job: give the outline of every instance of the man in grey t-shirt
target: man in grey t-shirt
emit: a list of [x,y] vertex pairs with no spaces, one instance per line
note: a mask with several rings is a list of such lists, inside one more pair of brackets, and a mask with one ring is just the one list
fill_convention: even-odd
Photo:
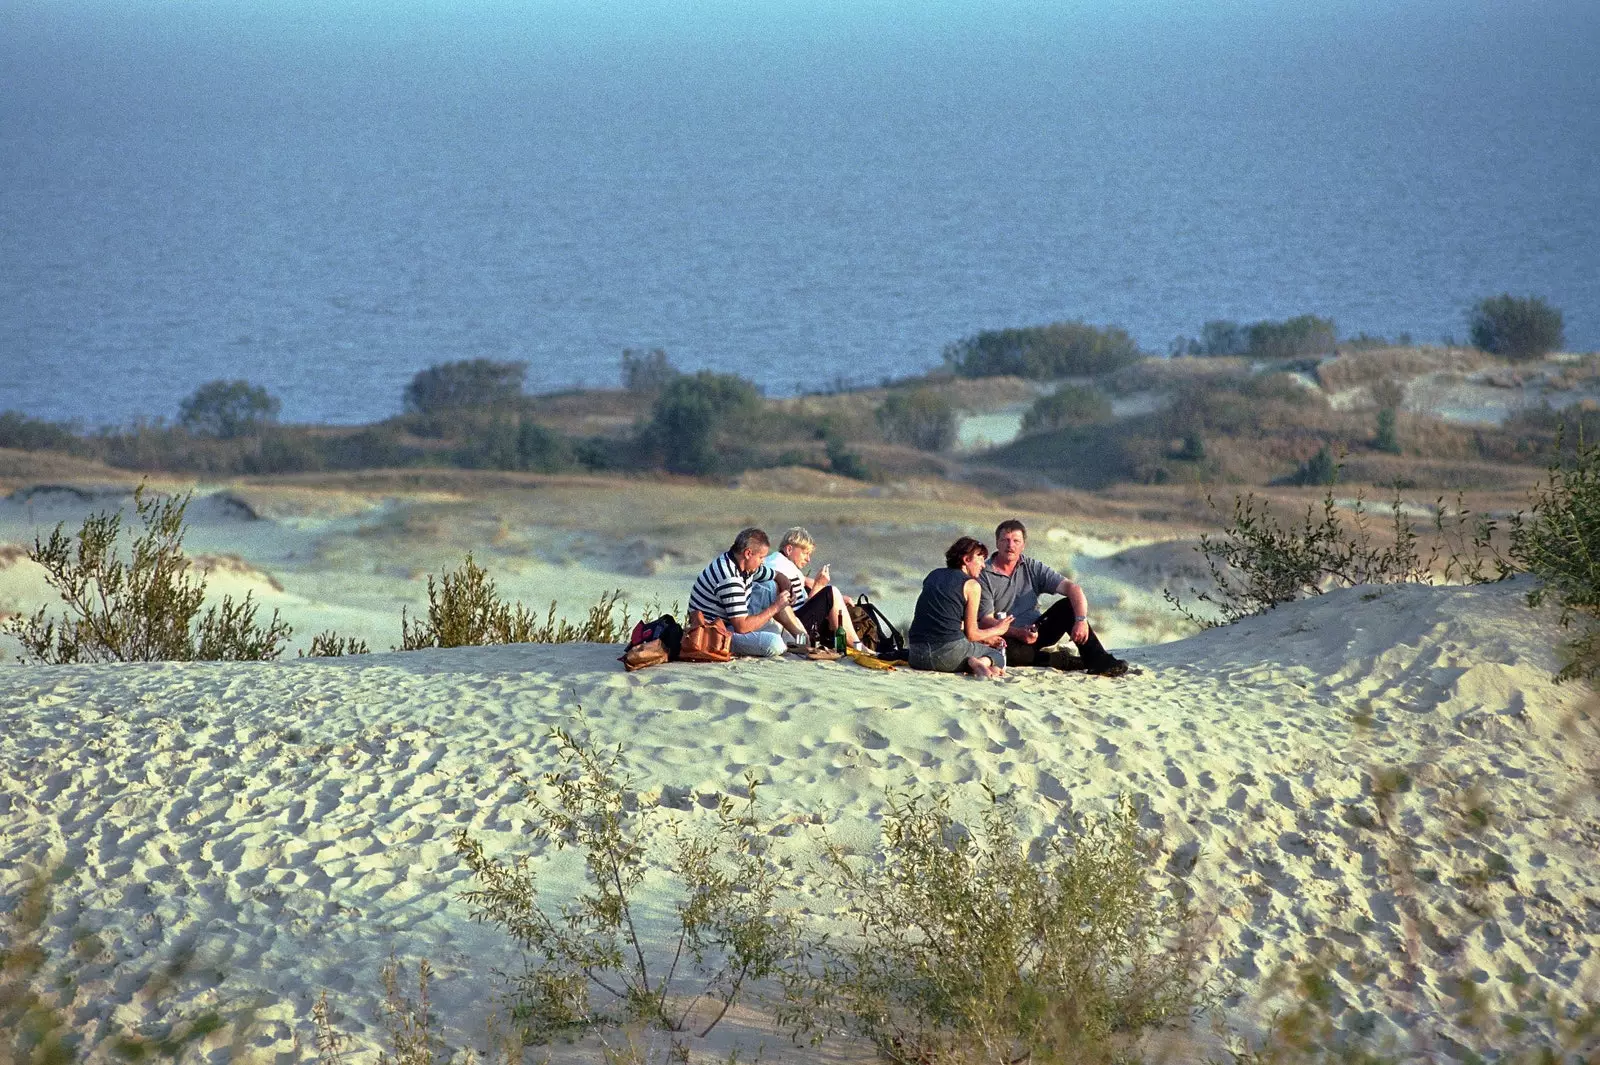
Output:
[[[992,626],[1003,616],[1010,618],[1011,628],[1006,634],[1008,665],[1081,665],[1086,671],[1097,675],[1120,676],[1128,671],[1127,663],[1106,651],[1088,623],[1088,603],[1081,587],[1038,560],[1025,556],[1026,530],[1022,522],[1013,519],[1001,523],[996,529],[996,548],[978,578],[980,587],[979,625]],[[1046,650],[1065,637],[1069,637],[1079,650],[1079,659],[1054,662]],[[1040,609],[1039,595],[1056,594],[1064,597],[1045,611]]]

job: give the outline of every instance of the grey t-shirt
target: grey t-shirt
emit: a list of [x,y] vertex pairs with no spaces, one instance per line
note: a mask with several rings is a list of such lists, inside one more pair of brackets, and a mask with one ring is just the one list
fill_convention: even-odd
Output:
[[992,569],[992,559],[986,563],[979,576],[980,592],[979,617],[988,617],[1004,612],[1014,617],[1019,625],[1031,625],[1042,613],[1038,603],[1039,594],[1055,594],[1065,577],[1048,566],[1029,556],[1023,555],[1009,577]]

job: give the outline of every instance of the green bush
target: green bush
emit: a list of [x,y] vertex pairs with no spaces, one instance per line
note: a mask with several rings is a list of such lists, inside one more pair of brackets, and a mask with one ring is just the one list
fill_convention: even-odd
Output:
[[1580,439],[1571,458],[1551,464],[1545,481],[1536,489],[1530,516],[1514,521],[1510,554],[1514,562],[1541,581],[1541,586],[1528,596],[1532,606],[1551,598],[1559,608],[1562,628],[1577,627],[1578,633],[1567,645],[1568,660],[1557,676],[1557,680],[1600,677],[1600,447]]
[[704,371],[691,375],[679,375],[665,385],[655,403],[647,433],[651,444],[662,457],[666,468],[678,473],[705,474],[731,468],[746,449],[761,407],[761,393],[753,383],[733,375]]
[[946,451],[954,443],[957,427],[957,417],[954,407],[942,393],[930,388],[916,388],[911,390],[891,392],[875,412],[876,421],[886,440],[931,452]]
[[71,451],[80,441],[68,426],[36,419],[14,411],[0,412],[0,447],[28,451],[50,450]]
[[519,361],[501,362],[481,358],[434,365],[416,374],[403,392],[404,409],[408,412],[429,413],[463,408],[486,407],[516,402],[521,397],[527,364]]
[[[585,868],[585,890],[574,900],[554,906],[544,901],[527,855],[507,860],[493,857],[464,829],[455,836],[455,849],[480,886],[463,894],[475,920],[500,925],[525,952],[524,969],[514,977],[514,1017],[528,1040],[541,1044],[566,1033],[638,1021],[671,1033],[691,1031],[704,1038],[756,983],[772,978],[801,951],[799,919],[776,906],[784,873],[768,853],[767,827],[758,818],[755,777],[747,776],[744,803],[721,797],[711,826],[694,833],[659,806],[642,800],[623,768],[621,750],[600,751],[557,728],[558,765],[537,784],[520,779],[535,839],[580,852]],[[639,926],[640,887],[651,874],[650,843],[662,840],[670,856],[662,872],[672,881],[676,930],[663,949],[651,949]],[[673,988],[693,971],[700,993],[679,997]]]
[[1012,375],[1035,379],[1051,379],[1067,376],[1109,373],[1135,362],[1142,356],[1131,336],[1120,327],[1096,327],[1080,321],[1067,321],[1041,326],[984,331],[949,345],[944,352],[945,362],[958,374],[969,377]]
[[427,579],[428,608],[426,621],[413,622],[402,608],[402,642],[397,651],[520,643],[621,642],[630,629],[630,621],[621,590],[606,593],[591,607],[584,621],[574,624],[556,617],[557,604],[552,600],[545,622],[541,625],[521,602],[509,603],[499,598],[495,582],[468,554],[459,570],[445,575],[437,584],[431,573]]
[[1473,308],[1469,316],[1470,339],[1474,346],[1489,353],[1515,360],[1536,359],[1560,348],[1564,342],[1563,314],[1539,297],[1518,298],[1508,294],[1481,299]]
[[1024,415],[1021,427],[1023,433],[1028,434],[1106,422],[1112,418],[1111,400],[1094,389],[1065,383],[1048,395],[1039,397]]
[[65,536],[59,523],[47,541],[36,540],[28,556],[46,570],[46,578],[66,606],[60,621],[48,619],[49,608],[5,622],[5,630],[18,637],[27,655],[44,664],[123,661],[244,661],[277,659],[293,632],[275,611],[265,628],[256,623],[257,607],[248,593],[241,603],[227,597],[201,615],[205,586],[182,551],[184,515],[190,496],[147,497],[142,484],[134,496],[135,509],[145,528],[132,542],[126,561],[119,550],[122,514],[101,512],[86,519],[76,537]]
[[180,404],[178,424],[191,433],[223,439],[229,439],[257,432],[274,421],[282,403],[264,388],[244,380],[215,380],[200,387]]
[[1109,817],[1076,820],[1063,838],[1029,842],[1019,834],[1012,805],[993,795],[972,831],[955,821],[947,797],[891,796],[883,821],[883,855],[856,858],[833,846],[826,867],[830,885],[844,898],[856,935],[827,943],[791,979],[791,1005],[784,1020],[802,1036],[832,1026],[848,1027],[871,1039],[885,1059],[896,1062],[1088,1062],[1120,1060],[1127,1043],[1142,1029],[1187,1017],[1199,997],[1198,956],[1185,903],[1151,883],[1153,850],[1140,830],[1133,804],[1123,801]]
[[457,461],[464,467],[551,473],[570,468],[573,463],[572,449],[564,437],[542,426],[529,416],[495,415],[473,432],[469,441],[456,452]]
[[1329,449],[1324,445],[1313,456],[1300,464],[1296,471],[1287,477],[1284,483],[1296,486],[1324,486],[1334,484],[1338,478],[1339,464]]
[[1211,320],[1204,324],[1199,338],[1177,337],[1170,347],[1171,354],[1197,356],[1243,356],[1260,359],[1282,360],[1329,354],[1335,350],[1337,335],[1333,320],[1311,315],[1302,315],[1283,321],[1262,320],[1245,326],[1228,320]]
[[1400,454],[1402,450],[1397,435],[1397,413],[1395,407],[1383,407],[1377,411],[1376,428],[1373,444],[1375,450],[1392,454]]
[[1312,315],[1303,315],[1280,322],[1263,320],[1248,327],[1248,355],[1253,358],[1270,359],[1288,359],[1330,354],[1334,351],[1337,339],[1336,325],[1332,320]]

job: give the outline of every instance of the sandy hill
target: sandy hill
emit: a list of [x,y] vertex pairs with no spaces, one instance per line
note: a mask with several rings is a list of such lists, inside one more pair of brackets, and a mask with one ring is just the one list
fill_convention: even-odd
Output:
[[[472,924],[456,894],[470,884],[448,841],[463,826],[503,851],[533,851],[509,774],[549,766],[553,724],[581,729],[594,743],[623,743],[643,797],[698,817],[749,770],[763,778],[770,817],[798,829],[819,821],[845,841],[871,842],[890,787],[1014,785],[1031,831],[1052,834],[1069,811],[1102,809],[1121,793],[1136,796],[1162,843],[1161,866],[1184,880],[1209,920],[1206,951],[1225,994],[1225,1024],[1248,1033],[1273,1009],[1273,973],[1313,959],[1326,964],[1343,1003],[1340,1024],[1390,1033],[1423,1050],[1449,1043],[1462,978],[1494,1004],[1507,998],[1515,968],[1564,993],[1591,992],[1600,976],[1600,808],[1594,797],[1600,750],[1585,690],[1552,685],[1559,629],[1524,605],[1522,582],[1471,588],[1351,588],[1186,640],[1131,652],[1142,673],[1119,681],[1021,669],[999,683],[797,660],[668,666],[625,675],[612,647],[524,645],[273,663],[0,668],[0,901],[15,906],[27,867],[51,867],[59,881],[41,941],[49,960],[33,980],[82,1037],[90,1060],[107,1060],[115,1034],[212,1008],[249,1029],[211,1035],[211,1050],[248,1045],[268,1060],[310,1045],[310,1006],[324,989],[370,1048],[381,961],[428,956],[438,970],[434,1007],[454,1045],[476,1038],[491,1000],[488,970],[515,967],[515,953],[495,930]],[[572,883],[573,867],[552,861],[545,889]]]

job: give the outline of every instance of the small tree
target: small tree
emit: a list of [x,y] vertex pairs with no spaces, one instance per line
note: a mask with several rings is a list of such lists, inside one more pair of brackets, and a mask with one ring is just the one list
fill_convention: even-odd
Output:
[[499,362],[482,358],[435,365],[417,373],[405,390],[403,398],[407,412],[429,413],[466,407],[490,407],[514,402],[520,398],[527,367],[527,362]]
[[1021,426],[1023,434],[1036,433],[1109,421],[1113,415],[1110,400],[1094,389],[1065,383],[1052,393],[1036,400],[1024,415]]
[[629,391],[651,393],[658,392],[680,374],[671,364],[664,349],[657,348],[646,352],[630,349],[623,349],[621,361],[622,380],[624,388]]
[[892,392],[876,412],[877,423],[887,440],[932,452],[947,450],[954,442],[957,426],[956,412],[950,402],[943,394],[928,388],[919,388],[904,392]]
[[[513,977],[516,1016],[529,1040],[543,1044],[560,1035],[637,1021],[670,1033],[674,1060],[689,1060],[678,1033],[708,1034],[755,985],[778,976],[801,951],[801,925],[794,911],[777,907],[786,876],[770,852],[770,828],[759,820],[755,776],[747,773],[744,802],[720,798],[711,824],[696,832],[658,806],[642,801],[623,764],[621,749],[598,750],[570,733],[556,729],[557,763],[538,784],[519,777],[535,839],[580,853],[586,870],[582,892],[567,902],[546,901],[527,854],[508,860],[493,857],[464,829],[454,836],[456,853],[473,874],[477,887],[462,894],[474,920],[500,925],[525,952],[523,971]],[[641,927],[640,899],[647,879],[665,879],[672,893],[676,930],[664,949],[655,949]],[[651,868],[652,843],[667,852],[664,869]],[[691,977],[698,993],[681,994]]]
[[1471,342],[1476,347],[1489,353],[1516,360],[1536,359],[1560,348],[1564,342],[1563,313],[1538,297],[1518,298],[1507,293],[1499,296],[1482,299],[1475,305],[1469,317]]
[[65,536],[59,523],[47,541],[36,540],[28,557],[42,566],[66,607],[65,618],[49,621],[47,609],[8,621],[5,628],[19,639],[28,655],[45,664],[88,662],[190,660],[233,661],[277,659],[293,632],[275,612],[265,629],[255,623],[256,605],[248,593],[241,603],[227,597],[201,615],[206,583],[193,575],[191,563],[182,551],[183,519],[189,496],[146,497],[142,484],[133,498],[145,531],[133,540],[128,560],[120,555],[121,513],[98,513],[86,519],[77,537]]
[[705,371],[691,375],[680,375],[668,382],[654,404],[649,432],[664,455],[667,468],[675,472],[695,474],[711,473],[726,463],[719,445],[726,436],[747,429],[760,410],[760,392],[754,384],[738,376]]
[[264,388],[244,380],[215,380],[202,386],[179,405],[179,425],[193,433],[225,439],[229,439],[253,433],[274,422],[282,404]]

